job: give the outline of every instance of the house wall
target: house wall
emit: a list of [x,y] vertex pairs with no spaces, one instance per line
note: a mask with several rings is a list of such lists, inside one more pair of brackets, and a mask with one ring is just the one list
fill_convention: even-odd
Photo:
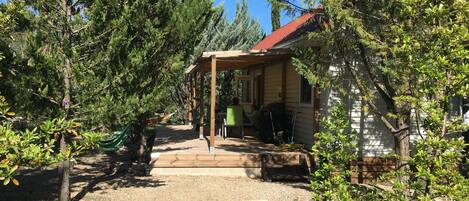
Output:
[[286,92],[285,101],[286,108],[288,113],[297,115],[296,120],[296,125],[294,131],[295,133],[294,140],[302,143],[309,148],[312,146],[312,128],[313,117],[312,119],[313,109],[312,104],[310,105],[299,104],[299,82],[300,76],[295,71],[293,67],[289,61],[285,62],[279,62],[268,65],[265,67],[264,84],[264,105],[282,100],[281,94],[283,74],[283,65],[286,65],[286,70],[285,94]]
[[282,81],[282,73],[283,63],[281,62],[277,62],[279,63],[270,64],[265,67],[264,84],[264,105],[270,103],[274,102],[281,101],[281,97]]
[[[380,121],[365,109],[358,95],[358,92],[350,79],[343,79],[342,84],[349,88],[351,93],[348,97],[339,97],[338,93],[330,89],[322,89],[321,100],[321,113],[322,117],[327,116],[330,109],[337,101],[341,100],[345,103],[351,124],[351,127],[359,133],[359,142],[357,142],[360,148],[360,155],[364,157],[376,157],[385,155],[391,153],[393,149],[394,143],[392,136],[386,128],[382,125]],[[294,131],[295,135],[294,140],[305,145],[306,148],[311,148],[312,144],[313,116],[313,108],[312,104],[299,104],[300,75],[294,69],[289,60],[286,64],[286,82],[285,91],[286,95],[285,100],[287,112],[291,114],[296,114],[296,123]],[[281,101],[282,75],[284,62],[270,64],[265,67],[264,94],[264,104]]]
[[303,143],[309,150],[312,146],[313,137],[312,133],[313,127],[313,105],[311,104],[308,105],[299,103],[300,78],[301,78],[299,74],[297,74],[293,66],[288,61],[286,71],[286,109],[293,114],[296,114],[296,121],[294,131],[294,141]]
[[[321,108],[321,115],[326,117],[329,113],[329,110],[339,101],[345,104],[345,106],[351,124],[351,128],[358,132],[359,142],[358,140],[359,155],[363,157],[377,157],[386,155],[392,152],[394,148],[394,140],[391,134],[378,118],[373,115],[367,108],[362,101],[359,95],[359,92],[350,76],[347,73],[339,72],[337,68],[332,65],[329,70],[334,77],[335,75],[344,89],[349,89],[346,97],[338,95],[340,94],[330,88],[326,89],[323,89],[321,100],[322,101]],[[378,103],[377,105],[382,112],[385,113],[384,103]],[[339,77],[338,74],[342,74]]]

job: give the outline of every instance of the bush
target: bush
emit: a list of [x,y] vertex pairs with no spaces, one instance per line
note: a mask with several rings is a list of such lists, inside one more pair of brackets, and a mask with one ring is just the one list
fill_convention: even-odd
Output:
[[315,135],[316,142],[312,148],[312,155],[317,157],[319,159],[318,166],[313,172],[311,181],[312,195],[313,200],[349,200],[353,199],[353,188],[349,179],[351,175],[350,163],[357,158],[357,151],[356,147],[357,141],[357,132],[350,129],[350,125],[343,105],[339,104],[331,109],[330,116],[322,119],[323,130]]

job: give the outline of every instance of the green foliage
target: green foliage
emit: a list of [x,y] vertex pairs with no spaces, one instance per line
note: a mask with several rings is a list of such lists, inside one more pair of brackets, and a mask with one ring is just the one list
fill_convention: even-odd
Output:
[[[252,18],[249,14],[247,1],[243,0],[237,4],[236,13],[232,22],[228,22],[222,7],[216,8],[214,13],[201,35],[200,41],[194,49],[186,52],[187,58],[185,58],[186,62],[178,64],[178,68],[181,73],[173,73],[171,81],[172,87],[169,99],[166,101],[169,106],[169,113],[175,110],[179,112],[177,118],[184,119],[189,108],[181,108],[181,105],[187,106],[189,91],[189,85],[187,77],[184,73],[188,65],[194,63],[199,56],[205,51],[216,51],[239,50],[247,51],[263,38],[264,34],[259,23]],[[235,71],[217,72],[217,90],[220,92],[218,96],[220,99],[216,107],[225,108],[230,103],[235,92],[233,83],[235,76]],[[206,76],[207,82],[211,77]],[[209,90],[206,90],[208,96]]]
[[277,0],[268,0],[268,1],[271,5],[271,16],[272,32],[276,30],[281,27],[280,20],[280,16],[282,9],[288,8],[287,7],[287,6],[283,1]]
[[[464,157],[463,152],[464,142],[462,139],[444,138],[438,135],[428,136],[425,140],[419,140],[416,144],[416,153],[412,157],[410,161],[413,170],[396,170],[384,176],[380,179],[393,182],[392,191],[382,193],[384,197],[389,200],[432,200],[436,199],[451,200],[465,200],[469,195],[469,180],[463,177],[460,173],[459,165]],[[405,182],[398,179],[402,177],[409,177],[409,181]]]
[[76,98],[83,104],[79,109],[85,123],[90,126],[106,129],[113,129],[131,122],[146,113],[153,112],[169,106],[164,104],[172,104],[163,101],[171,91],[173,84],[173,79],[181,76],[184,72],[181,68],[181,61],[186,51],[191,50],[200,39],[200,34],[204,29],[211,16],[211,0],[198,1],[194,0],[188,1],[171,0],[165,1],[137,0],[123,3],[102,1],[96,1],[84,11],[90,23],[82,37],[84,45],[79,51],[87,58],[81,65],[77,73],[79,81],[77,87],[80,91]]
[[350,125],[343,104],[339,104],[331,109],[330,116],[321,120],[323,128],[320,132],[315,134],[315,143],[312,148],[312,154],[319,156],[319,165],[314,171],[311,178],[312,198],[315,200],[350,200],[353,198],[352,191],[353,187],[350,182],[351,172],[350,166],[352,161],[356,161],[357,157],[357,151],[356,146],[358,138],[358,135],[356,131],[350,129]]
[[207,27],[202,34],[202,38],[200,42],[196,47],[191,57],[191,62],[198,58],[204,51],[215,51],[238,50],[248,50],[263,38],[264,34],[259,23],[252,18],[249,14],[247,1],[245,0],[237,4],[236,14],[235,15],[232,22],[227,21],[225,13],[221,10],[217,10],[211,19]]
[[[0,180],[2,180],[4,185],[8,185],[11,181],[14,185],[19,185],[19,181],[14,178],[18,171],[18,167],[29,167],[33,168],[40,167],[45,167],[58,162],[67,158],[72,158],[86,150],[98,148],[96,146],[102,134],[92,133],[79,133],[79,124],[72,121],[66,121],[62,119],[47,121],[42,124],[39,129],[35,128],[31,130],[22,131],[15,129],[10,121],[14,117],[15,113],[11,112],[3,97],[0,95]],[[59,151],[57,141],[61,135],[68,135],[76,138],[71,145],[67,147],[67,151],[63,152]]]
[[[392,1],[357,1],[325,0],[320,2],[325,8],[325,12],[318,14],[323,31],[309,34],[310,40],[321,41],[321,49],[327,52],[326,56],[316,57],[318,63],[322,59],[329,60],[342,71],[349,72],[359,90],[362,99],[370,109],[389,129],[396,139],[404,139],[410,135],[421,136],[414,144],[415,153],[408,158],[404,152],[399,153],[399,159],[406,163],[398,163],[399,167],[382,180],[392,182],[393,186],[392,191],[384,191],[380,193],[388,200],[425,200],[438,199],[461,200],[467,199],[468,193],[467,180],[460,175],[460,168],[464,146],[459,134],[468,130],[467,126],[461,125],[461,114],[454,111],[454,100],[469,97],[467,80],[469,75],[467,42],[469,38],[467,24],[468,14],[467,9],[469,5],[467,1],[455,1],[451,0],[438,2],[398,0]],[[378,103],[386,106],[386,111],[378,111]],[[417,129],[408,129],[411,122],[417,125]],[[310,6],[315,1],[304,1]],[[411,146],[408,144],[398,144],[402,147]],[[389,122],[398,122],[396,127]],[[318,55],[310,54],[312,59]]]

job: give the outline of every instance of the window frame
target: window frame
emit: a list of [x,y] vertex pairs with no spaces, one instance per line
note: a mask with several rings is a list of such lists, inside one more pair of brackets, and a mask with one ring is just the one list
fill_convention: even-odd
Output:
[[[250,75],[237,75],[236,78],[236,95],[239,99],[239,103],[244,105],[253,104],[253,98],[254,100],[253,94],[254,87],[253,89],[253,77],[250,73]],[[250,82],[250,90],[249,94],[250,98],[250,102],[243,102],[242,98],[241,97],[242,92],[240,86],[240,82],[242,81],[246,81]]]
[[[307,79],[303,77],[304,76],[298,74],[299,81],[298,86],[298,102],[299,106],[308,107],[313,107],[313,103],[314,101],[313,97],[314,89],[313,85],[310,84],[311,95],[311,99],[310,103],[302,102],[302,86],[303,88],[302,82],[304,78],[307,82]],[[308,83],[309,85],[309,82]]]

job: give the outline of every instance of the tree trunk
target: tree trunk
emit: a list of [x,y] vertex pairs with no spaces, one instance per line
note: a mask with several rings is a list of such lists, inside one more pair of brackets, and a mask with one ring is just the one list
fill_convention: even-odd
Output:
[[[394,137],[395,141],[395,151],[399,158],[398,159],[396,165],[397,168],[408,168],[408,163],[410,156],[410,133],[408,128],[410,123],[410,112],[408,112],[397,119],[396,124],[397,122],[397,128],[400,132],[396,133]],[[403,128],[407,128],[408,129],[403,129]]]
[[134,129],[135,141],[137,144],[135,152],[135,161],[136,161],[141,164],[142,163],[147,163],[148,160],[146,156],[147,156],[148,149],[147,145],[148,145],[146,136],[145,135],[145,129],[146,125],[147,115],[143,115],[138,118],[136,125],[135,123],[135,125]]
[[[59,193],[59,201],[66,201],[70,200],[70,184],[69,180],[70,172],[70,160],[67,155],[67,158],[61,162],[59,166],[58,166],[60,186]],[[71,69],[70,62],[67,58],[65,64],[63,71],[64,81],[64,98],[62,102],[62,105],[65,113],[66,119],[70,112],[71,99],[70,95],[71,81],[70,79],[71,75]],[[60,151],[64,154],[67,150],[67,143],[66,134],[62,133],[60,141]]]
[[[316,140],[315,134],[316,135],[320,130],[320,105],[321,89],[319,84],[315,84],[313,88],[313,144],[315,144]],[[313,170],[317,167],[319,166],[319,157],[315,155],[313,156],[312,157],[313,161],[312,162],[312,166]]]
[[279,28],[280,28],[280,12],[281,10],[278,2],[276,2],[276,0],[272,1],[271,2],[271,16],[272,32],[273,32]]
[[[66,0],[62,0],[62,8],[65,13],[66,19],[66,23],[63,32],[63,42],[62,46],[64,53],[65,60],[64,62],[62,71],[63,75],[64,93],[64,97],[62,101],[62,105],[65,115],[65,119],[68,119],[70,114],[70,109],[72,104],[71,97],[71,73],[72,75],[71,62],[72,51],[71,48],[71,35],[70,22],[72,14],[71,13],[71,8],[70,1]],[[58,168],[59,174],[60,187],[59,192],[59,201],[70,201],[70,171],[71,173],[70,164],[70,160],[68,155],[65,160],[61,162]],[[67,148],[67,137],[65,133],[62,133],[60,141],[60,148],[61,152],[65,153]]]
[[[63,161],[60,164],[58,168],[59,176],[60,187],[59,192],[59,200],[62,201],[66,201],[70,200],[70,179],[69,181],[70,175],[70,158],[69,160],[68,158]],[[66,147],[67,143],[65,138],[67,137],[63,134],[61,135],[60,144],[60,148],[61,152],[66,152]]]

